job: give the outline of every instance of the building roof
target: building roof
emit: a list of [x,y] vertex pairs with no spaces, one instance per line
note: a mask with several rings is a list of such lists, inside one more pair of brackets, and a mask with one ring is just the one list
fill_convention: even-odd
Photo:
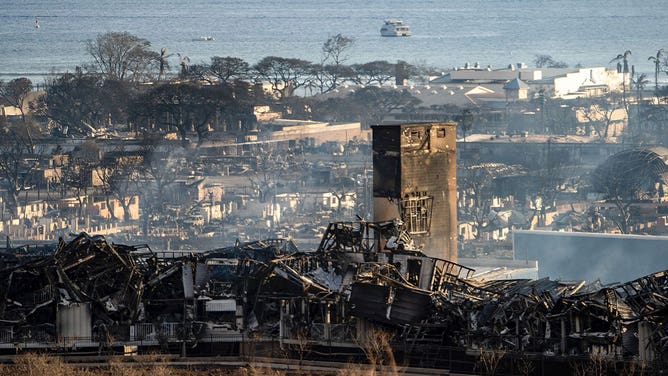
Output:
[[512,90],[529,89],[529,85],[523,81],[518,78],[514,78],[516,79],[513,79],[505,85],[503,87],[504,90]]
[[[552,143],[575,144],[598,143],[602,142],[599,136],[569,135],[557,135],[535,134],[529,134],[525,136],[514,136],[508,135],[498,136],[487,134],[472,134],[466,136],[466,143],[480,142],[509,143]],[[605,143],[615,143],[610,141],[609,141]]]
[[[381,88],[385,90],[405,90],[421,101],[419,107],[428,107],[442,105],[452,105],[462,107],[496,107],[492,104],[499,102],[505,104],[505,96],[502,83],[495,83],[482,85],[475,83],[462,83],[458,84],[400,85],[382,86]],[[317,97],[323,100],[334,97],[344,97],[350,94],[360,87],[347,85],[330,92]]]

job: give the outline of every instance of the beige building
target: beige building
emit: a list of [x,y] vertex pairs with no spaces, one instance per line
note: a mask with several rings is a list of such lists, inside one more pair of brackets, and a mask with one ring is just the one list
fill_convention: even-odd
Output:
[[30,219],[35,218],[39,218],[43,217],[46,213],[48,209],[48,205],[46,201],[42,200],[36,201],[29,202],[25,204],[18,204],[16,210],[16,218],[25,218]]
[[[104,197],[94,197],[87,207],[89,214],[98,216],[105,219],[112,219],[112,212],[114,217],[121,222],[124,218],[125,212],[119,200],[115,198],[110,198],[108,206]],[[139,197],[135,195],[135,196],[125,198],[126,202],[128,202],[129,220],[135,220],[139,219]]]
[[334,141],[342,143],[345,143],[355,138],[365,141],[369,141],[371,137],[371,131],[362,129],[361,123],[357,122],[336,124],[332,124],[324,122],[284,119],[276,119],[260,125],[261,132],[259,137],[263,140],[282,141],[288,141],[309,140],[311,145],[318,146],[326,142]]
[[506,95],[506,101],[523,100],[528,99],[529,85],[524,82],[518,78],[515,78],[503,86],[504,91]]

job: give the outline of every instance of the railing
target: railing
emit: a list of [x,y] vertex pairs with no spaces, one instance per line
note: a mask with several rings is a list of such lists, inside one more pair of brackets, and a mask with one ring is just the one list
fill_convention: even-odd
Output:
[[180,323],[162,323],[157,326],[151,323],[138,323],[130,327],[130,341],[154,340],[159,341],[172,341],[181,339],[181,334],[183,325]]
[[319,341],[344,342],[355,342],[355,335],[354,328],[349,325],[341,324],[335,324],[315,323],[310,326],[310,336],[309,340]]
[[10,326],[9,328],[0,328],[0,343],[11,343],[13,339],[13,330]]
[[[397,365],[447,370],[461,374],[483,374],[491,372],[485,368],[483,357],[495,354],[499,357],[499,366],[495,374],[501,376],[525,374],[520,367],[531,369],[528,374],[535,375],[575,374],[578,370],[591,369],[596,366],[610,374],[635,370],[640,373],[652,374],[651,370],[659,371],[666,369],[667,365],[664,361],[647,362],[643,370],[637,361],[619,359],[614,357],[585,355],[579,356],[568,356],[550,355],[528,351],[513,351],[493,349],[468,349],[431,343],[414,344],[406,342],[394,342],[390,345],[395,351]],[[245,359],[253,359],[259,356],[285,357],[285,347],[280,338],[250,336],[239,332],[232,340],[230,335],[210,334],[198,338],[199,346],[188,351],[188,355],[196,351],[198,356],[239,356]],[[155,351],[156,340],[148,339],[155,329],[152,324],[140,324],[140,329],[135,329],[137,333],[141,331],[147,336],[143,339],[137,335],[131,341],[117,341],[111,344],[102,342],[99,338],[85,337],[64,337],[38,342],[34,339],[27,341],[12,338],[11,328],[4,327],[0,328],[0,346],[5,349],[12,348],[25,351],[31,348],[49,349],[51,351],[85,351],[84,348],[95,348],[98,352],[104,346],[108,346],[107,351],[118,351],[118,345],[136,345],[140,353],[148,347]],[[358,359],[361,363],[365,362],[365,356],[358,343],[347,341],[340,342],[334,337],[339,337],[338,331],[348,332],[342,337],[347,337],[353,334],[351,328],[338,328],[340,325],[330,325],[331,340],[329,345],[322,343],[329,341],[321,340],[318,344],[305,342],[303,351],[299,356],[308,359],[322,359],[323,353],[328,359]],[[169,342],[181,342],[178,338],[179,323],[168,323],[159,326],[170,336]],[[328,332],[324,329],[324,324],[319,324],[320,328],[314,330],[315,334]],[[341,343],[347,343],[351,346],[337,346]]]

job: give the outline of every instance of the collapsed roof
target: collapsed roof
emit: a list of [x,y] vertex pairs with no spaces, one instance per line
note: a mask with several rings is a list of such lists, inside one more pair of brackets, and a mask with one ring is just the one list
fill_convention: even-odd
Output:
[[160,258],[147,247],[110,244],[102,237],[81,234],[69,242],[61,241],[50,255],[15,258],[0,270],[0,328],[11,328],[11,341],[35,341],[37,331],[47,340],[56,341],[61,335],[56,324],[64,307],[83,304],[89,307],[93,336],[117,327],[116,339],[131,341],[139,329],[126,329],[158,322],[188,325],[187,340],[195,343],[213,334],[216,327],[239,332],[254,332],[288,339],[303,335],[316,342],[336,340],[354,343],[361,332],[354,329],[363,321],[391,329],[416,345],[426,338],[438,338],[439,344],[481,348],[497,348],[560,354],[575,354],[600,349],[612,354],[629,357],[663,357],[668,354],[668,273],[661,271],[627,283],[606,286],[582,281],[556,281],[548,279],[483,281],[472,279],[474,270],[449,261],[426,256],[414,247],[398,222],[362,222],[331,223],[319,248],[312,252],[300,252],[290,240],[276,239],[251,242],[171,259]]

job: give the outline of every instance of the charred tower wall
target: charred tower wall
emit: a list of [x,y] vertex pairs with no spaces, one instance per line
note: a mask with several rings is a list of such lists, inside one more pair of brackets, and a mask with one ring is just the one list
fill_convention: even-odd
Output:
[[456,123],[410,123],[394,125],[373,125],[373,167],[374,221],[385,221],[400,218],[413,238],[416,245],[420,245],[425,253],[430,256],[457,262],[456,175]]

